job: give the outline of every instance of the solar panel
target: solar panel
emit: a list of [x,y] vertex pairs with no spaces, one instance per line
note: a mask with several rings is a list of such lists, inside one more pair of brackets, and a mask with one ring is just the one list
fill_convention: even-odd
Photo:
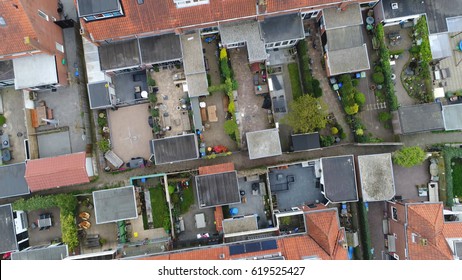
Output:
[[277,249],[278,247],[276,240],[269,240],[265,241],[262,241],[261,244],[262,250],[270,250]]
[[241,254],[245,253],[245,249],[244,245],[234,245],[229,247],[230,253],[230,255],[234,255]]
[[249,243],[245,244],[245,248],[247,253],[252,252],[257,252],[262,250],[261,247],[261,243],[259,242],[255,242],[253,243]]

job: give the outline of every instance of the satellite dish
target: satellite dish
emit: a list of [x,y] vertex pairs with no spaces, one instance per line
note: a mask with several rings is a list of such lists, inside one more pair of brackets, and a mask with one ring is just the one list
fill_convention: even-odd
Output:
[[142,91],[141,93],[141,97],[144,98],[148,98],[148,92],[146,91]]

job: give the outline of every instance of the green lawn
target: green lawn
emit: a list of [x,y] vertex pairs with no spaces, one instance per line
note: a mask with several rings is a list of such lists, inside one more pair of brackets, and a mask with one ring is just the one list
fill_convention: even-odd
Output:
[[183,200],[181,203],[181,214],[187,213],[188,212],[191,205],[194,204],[194,198],[193,189],[191,185],[188,188],[183,190]]
[[451,161],[455,164],[452,167],[453,173],[452,171],[453,185],[453,191],[454,197],[457,197],[462,198],[462,159],[460,158],[456,158]]
[[156,186],[158,187],[151,188],[149,189],[151,202],[152,211],[153,219],[153,224],[155,228],[160,228],[164,227],[164,219],[169,216],[169,212],[167,204],[165,198],[164,190],[163,187],[162,187]]
[[301,81],[300,83],[299,69],[297,63],[290,63],[289,65],[288,63],[288,68],[291,86],[292,90],[293,100],[295,100],[302,96]]

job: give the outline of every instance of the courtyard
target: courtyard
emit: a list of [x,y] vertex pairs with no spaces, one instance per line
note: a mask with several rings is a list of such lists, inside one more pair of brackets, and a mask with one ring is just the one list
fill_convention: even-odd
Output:
[[148,118],[150,115],[149,104],[146,103],[120,108],[117,110],[108,110],[108,119],[111,136],[111,143],[113,151],[125,162],[129,162],[132,158],[141,157],[145,159],[149,159],[151,155],[149,141],[153,139],[152,130],[148,122]]

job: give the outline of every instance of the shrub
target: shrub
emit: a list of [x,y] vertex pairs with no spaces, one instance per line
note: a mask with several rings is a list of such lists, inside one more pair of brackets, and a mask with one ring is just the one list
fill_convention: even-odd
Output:
[[342,140],[346,138],[347,136],[345,132],[341,132],[343,133],[340,133],[340,139],[342,139]]
[[345,112],[349,115],[353,115],[357,113],[359,109],[359,105],[357,104],[353,104],[355,105],[345,107]]
[[357,136],[361,136],[364,135],[364,130],[361,128],[360,128],[356,130],[356,134]]
[[156,86],[156,82],[155,81],[151,76],[149,72],[147,74],[147,82],[148,86]]
[[334,135],[338,134],[339,130],[335,127],[332,127],[331,129],[331,133]]
[[379,84],[383,84],[384,82],[384,76],[382,72],[375,72],[374,74],[373,72],[372,78],[374,82],[374,83]]
[[312,80],[313,96],[317,98],[318,98],[322,96],[322,90],[320,86],[320,81],[316,79],[314,79]]
[[321,135],[320,138],[320,143],[322,147],[327,147],[333,145],[335,141],[335,138],[332,136],[325,136]]
[[310,59],[308,55],[308,48],[307,44],[305,40],[301,40],[297,45],[297,52],[299,57],[299,61],[302,83],[303,91],[306,93],[310,94],[314,94],[312,81],[313,79],[309,64]]
[[236,113],[235,112],[235,104],[233,99],[231,99],[228,106],[228,112],[232,114]]
[[364,105],[366,101],[366,98],[364,94],[360,92],[356,92],[358,93],[355,93],[355,99],[356,103],[360,106]]
[[149,93],[149,101],[153,104],[157,103],[157,97],[155,93],[151,93],[150,95]]
[[105,153],[111,149],[111,147],[110,143],[108,139],[103,139],[99,141],[98,140],[97,144],[102,153]]
[[175,191],[175,187],[171,185],[168,185],[168,191],[171,196]]
[[6,119],[4,115],[0,115],[0,126],[2,126],[6,123]]
[[392,117],[390,113],[388,112],[381,112],[378,114],[378,118],[380,122],[386,122],[390,120],[391,120]]
[[226,120],[224,124],[224,130],[226,134],[231,135],[235,133],[235,132],[238,128],[238,126],[235,120]]
[[152,117],[157,118],[155,117],[159,117],[159,110],[157,109],[152,109],[151,112]]
[[425,160],[426,156],[425,151],[420,148],[421,147],[415,146],[411,146],[413,147],[404,147],[397,151],[393,153],[393,161],[394,163],[407,168],[419,165]]
[[352,85],[355,87],[357,87],[359,84],[359,80],[357,79],[353,79],[352,81]]

